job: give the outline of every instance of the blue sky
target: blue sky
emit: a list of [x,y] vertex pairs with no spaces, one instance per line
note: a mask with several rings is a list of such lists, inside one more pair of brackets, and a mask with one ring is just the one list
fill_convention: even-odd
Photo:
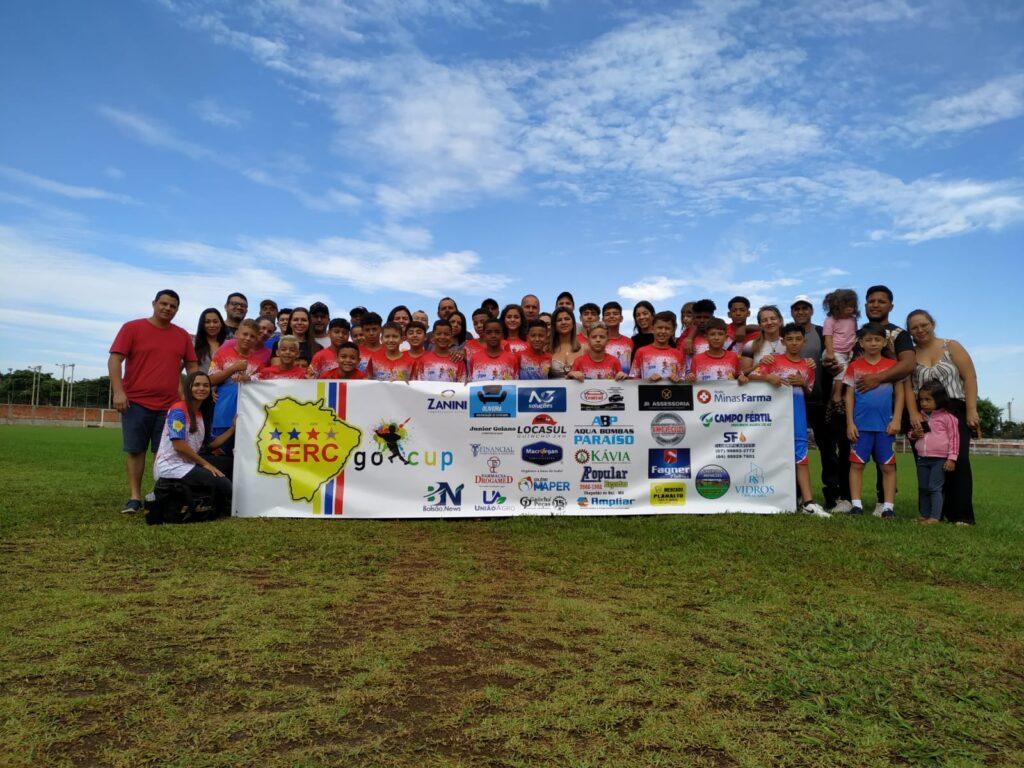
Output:
[[886,282],[897,292],[896,321],[917,305],[933,310],[943,334],[967,344],[980,369],[982,394],[1024,410],[1024,350],[1017,326],[1024,246],[1024,11],[1019,4],[908,0],[668,3],[445,0],[140,0],[136,2],[5,3],[0,13],[3,121],[0,126],[1,367],[76,362],[79,376],[101,374],[109,342],[122,320],[147,314],[154,290],[171,285],[184,296],[178,321],[192,330],[203,306],[221,306],[230,289],[292,305],[324,298],[333,309],[363,304],[385,311],[398,302],[432,310],[439,296],[452,293],[467,312],[486,294],[505,302],[535,291],[549,308],[560,289],[573,290],[579,302],[649,298],[661,309],[709,295],[721,304],[735,292],[787,306],[794,295]]

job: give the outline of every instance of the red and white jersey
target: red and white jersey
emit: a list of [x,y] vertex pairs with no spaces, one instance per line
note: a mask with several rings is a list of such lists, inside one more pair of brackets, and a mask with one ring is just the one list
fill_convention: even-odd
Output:
[[321,379],[332,380],[362,380],[366,378],[365,374],[357,369],[353,371],[351,376],[347,377],[342,377],[340,367],[326,373],[320,377]]
[[447,353],[443,355],[430,351],[421,356],[414,361],[412,372],[412,379],[419,381],[450,382],[464,382],[466,375],[466,364],[462,361],[453,361]]
[[550,353],[543,352],[539,353],[534,352],[531,347],[519,353],[519,379],[524,380],[529,380],[548,379],[550,373],[552,357]]
[[258,379],[262,381],[281,379],[305,379],[307,374],[307,368],[296,364],[289,369],[285,369],[280,365],[262,367],[258,373]]
[[809,390],[813,387],[815,379],[815,369],[803,358],[793,362],[784,355],[775,355],[771,363],[758,365],[756,369],[757,373],[763,375],[776,375],[786,379],[795,374],[801,377]]
[[671,347],[659,348],[651,344],[642,347],[636,351],[629,372],[630,378],[643,379],[648,379],[655,374],[664,379],[674,378],[681,378],[685,370],[685,360],[683,354],[678,350]]
[[337,352],[334,348],[329,346],[316,352],[310,362],[310,366],[313,370],[316,378],[323,378],[325,373],[327,373],[338,368]]
[[613,338],[609,337],[605,349],[605,355],[614,357],[619,362],[620,368],[623,372],[628,374],[630,370],[631,358],[633,351],[632,342],[630,338],[620,334],[618,337]]
[[514,337],[505,340],[503,344],[504,348],[513,353],[518,355],[520,353],[529,349],[529,344],[524,340]]
[[585,379],[591,379],[614,380],[618,374],[622,372],[621,365],[618,359],[606,353],[601,361],[593,361],[589,351],[576,358],[572,366],[572,372],[582,372]]
[[518,356],[508,350],[503,349],[498,355],[493,357],[485,350],[474,354],[468,361],[468,381],[491,381],[495,380],[506,381],[518,379],[519,373],[519,365]]
[[736,332],[735,328],[730,322],[727,326],[727,339],[724,349],[735,351],[739,354],[742,350],[742,346],[748,342],[755,340],[760,337],[760,330],[756,329],[748,329],[744,337],[742,342],[736,342],[735,334]]
[[724,380],[733,380],[738,378],[742,371],[739,356],[731,350],[725,350],[723,355],[719,357],[712,356],[708,351],[696,355],[692,358],[689,372],[696,376],[696,381],[701,382]]
[[383,351],[383,346],[379,346],[375,349],[372,350],[360,344],[358,348],[360,357],[360,361],[358,366],[358,370],[365,373],[367,365],[371,356],[376,352],[380,352]]
[[[706,338],[706,337],[698,333],[692,338],[693,346],[693,353],[692,357],[705,352],[709,349],[709,343]],[[685,340],[685,334],[680,336],[677,342],[677,348],[685,354],[684,348]]]
[[386,350],[382,347],[371,354],[367,363],[365,373],[367,379],[381,381],[410,381],[414,359],[409,357],[407,353],[402,352],[398,358],[393,360],[387,357]]
[[213,356],[208,373],[213,373],[223,371],[239,360],[245,360],[247,364],[244,372],[251,378],[256,378],[260,370],[268,361],[264,361],[263,348],[255,349],[247,356],[242,355],[237,351],[237,347],[222,345]]
[[577,340],[582,347],[588,345],[588,338],[586,333],[581,331],[577,335]]

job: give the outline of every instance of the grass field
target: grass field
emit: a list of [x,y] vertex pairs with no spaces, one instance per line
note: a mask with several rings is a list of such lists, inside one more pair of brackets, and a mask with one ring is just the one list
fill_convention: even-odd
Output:
[[1024,765],[1024,460],[982,457],[975,460],[978,527],[913,525],[915,488],[910,457],[900,456],[900,520],[733,516],[428,522],[346,522],[238,520],[153,528],[117,513],[124,493],[117,431],[0,426],[0,660],[0,764],[14,766],[503,766]]

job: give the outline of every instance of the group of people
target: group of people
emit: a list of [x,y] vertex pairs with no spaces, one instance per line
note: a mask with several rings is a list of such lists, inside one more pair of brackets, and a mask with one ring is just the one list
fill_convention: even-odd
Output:
[[[225,511],[230,501],[231,458],[239,384],[249,381],[283,379],[352,379],[459,382],[552,379],[632,379],[675,382],[760,381],[793,389],[796,480],[802,510],[822,517],[834,512],[862,514],[863,469],[872,458],[878,468],[876,516],[894,518],[896,437],[904,433],[912,443],[918,470],[920,522],[974,524],[969,453],[971,435],[978,430],[977,381],[971,357],[959,342],[937,337],[935,319],[923,308],[908,314],[905,330],[890,321],[894,298],[888,287],[876,284],[865,291],[862,323],[857,292],[841,288],[826,295],[824,326],[813,323],[814,305],[809,296],[796,296],[787,322],[777,305],[762,306],[750,325],[751,301],[740,295],[729,300],[723,319],[711,298],[683,304],[680,311],[657,311],[651,302],[639,301],[632,309],[634,335],[622,335],[623,307],[617,302],[577,304],[569,291],[558,294],[552,313],[542,311],[540,299],[531,294],[503,307],[488,297],[467,317],[449,296],[439,301],[433,323],[427,312],[397,305],[385,317],[359,306],[334,319],[323,301],[304,307],[281,307],[272,299],[261,300],[256,318],[250,318],[246,295],[229,294],[223,311],[211,307],[201,312],[194,336],[172,323],[180,300],[172,289],[157,293],[151,317],[126,322],[111,347],[108,365],[116,408],[121,412],[129,485],[128,513],[142,510],[141,490],[147,444],[156,453],[154,476],[208,491]],[[808,427],[821,453],[823,506],[814,501],[808,465]]]

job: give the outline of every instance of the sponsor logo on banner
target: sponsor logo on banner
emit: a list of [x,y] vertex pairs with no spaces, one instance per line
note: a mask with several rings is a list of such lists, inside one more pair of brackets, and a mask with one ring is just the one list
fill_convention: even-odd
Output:
[[646,385],[642,384],[638,386],[639,410],[644,411],[658,410],[656,411],[677,410],[689,411],[693,409],[693,387],[688,384],[664,384]]
[[710,403],[712,399],[712,394],[709,390],[705,389],[700,389],[697,393],[697,401],[702,404],[705,405]]
[[631,457],[628,451],[621,450],[599,449],[578,449],[573,456],[578,464],[602,464],[623,463],[627,464],[631,462]]
[[686,484],[682,482],[657,482],[651,484],[649,494],[650,502],[652,506],[684,506],[686,502]]
[[486,463],[489,472],[475,475],[474,481],[477,486],[503,486],[513,484],[514,478],[510,475],[499,472],[502,463],[500,458],[496,456],[489,456]]
[[573,441],[575,445],[632,445],[635,441],[633,426],[618,425],[618,416],[610,415],[600,415],[593,418],[591,424],[575,426]]
[[581,411],[623,411],[625,407],[625,400],[622,387],[610,387],[606,389],[592,387],[581,390],[579,397]]
[[411,417],[403,420],[386,418],[381,418],[371,429],[371,436],[378,449],[373,452],[355,451],[352,455],[353,470],[361,472],[370,467],[380,467],[384,465],[412,467],[427,466],[445,471],[454,463],[454,452],[450,450],[425,450],[417,447],[410,434]]
[[733,413],[710,412],[700,415],[700,422],[706,429],[716,424],[722,424],[749,427],[769,427],[773,425],[771,413],[763,412]]
[[500,446],[486,445],[478,443],[471,443],[470,446],[473,457],[497,455],[500,456],[510,456],[515,454],[515,449],[511,446]]
[[621,497],[581,496],[577,498],[577,505],[581,508],[587,508],[591,507],[598,508],[627,508],[633,506],[633,499]]
[[522,493],[554,493],[567,492],[570,488],[570,483],[566,480],[554,480],[542,477],[532,476],[526,476],[521,479],[518,484],[518,490]]
[[498,424],[480,425],[472,423],[468,430],[473,433],[488,434],[490,435],[516,432],[516,427],[511,425]]
[[743,431],[727,431],[722,434],[722,439],[714,443],[715,459],[755,459],[756,441],[749,439]]
[[613,467],[603,468],[596,468],[584,465],[580,482],[580,490],[586,493],[592,493],[604,491],[620,491],[628,487],[628,470]]
[[689,479],[691,471],[690,460],[690,449],[676,448],[674,449],[648,449],[648,477],[652,479]]
[[488,384],[479,386],[470,386],[470,402],[469,409],[471,418],[512,418],[517,415],[516,404],[516,389],[515,385]]
[[453,389],[445,389],[435,397],[433,396],[427,396],[427,411],[465,411],[468,407],[468,402],[464,399],[458,396],[457,392]]
[[710,500],[719,499],[729,491],[731,479],[729,473],[722,467],[718,465],[706,465],[696,472],[694,486],[700,496]]
[[568,503],[567,499],[563,496],[558,495],[552,498],[546,497],[520,497],[519,502],[522,508],[532,510],[550,510],[559,511],[564,510]]
[[775,487],[766,482],[765,472],[760,466],[751,461],[750,467],[743,477],[743,481],[734,486],[734,490],[738,495],[749,498],[756,498],[769,496],[775,494]]
[[462,500],[462,492],[465,484],[460,484],[453,489],[447,481],[427,485],[426,492],[423,496],[425,503],[422,508],[425,512],[461,512]]
[[768,393],[754,394],[746,392],[738,392],[719,390],[712,390],[703,389],[698,392],[698,402],[705,405],[711,402],[735,404],[736,403],[771,403],[773,399],[772,394]]
[[567,430],[564,426],[560,426],[556,420],[548,414],[539,414],[533,418],[532,423],[528,425],[521,425],[517,427],[517,434],[527,437],[546,436],[563,436],[567,434]]
[[563,451],[561,447],[557,445],[542,441],[528,444],[522,447],[521,456],[523,461],[541,466],[545,466],[562,460],[563,456]]
[[663,446],[672,446],[677,445],[684,439],[686,432],[686,426],[684,420],[677,413],[664,412],[658,414],[652,419],[650,428],[651,434],[656,443]]
[[482,503],[474,504],[474,510],[480,512],[514,512],[516,508],[514,504],[509,503],[507,497],[497,490],[485,490],[482,491]]
[[547,388],[535,387],[518,387],[518,408],[521,413],[552,412],[565,412],[567,404],[566,391],[564,387],[551,387]]

